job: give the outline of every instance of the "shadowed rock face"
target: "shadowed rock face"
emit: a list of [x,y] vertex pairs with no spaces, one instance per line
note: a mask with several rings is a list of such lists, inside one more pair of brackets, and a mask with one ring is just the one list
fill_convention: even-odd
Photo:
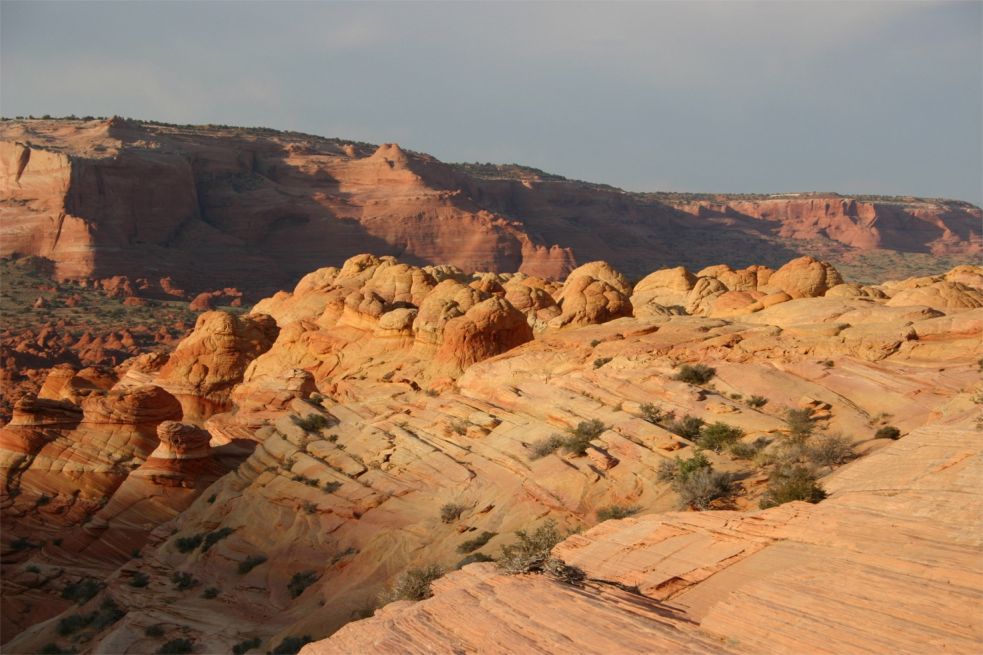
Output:
[[[581,589],[541,576],[504,577],[490,565],[470,566],[435,583],[435,598],[411,606],[399,602],[311,647],[311,652],[557,651],[571,639],[585,652],[754,652],[849,651],[856,643],[904,653],[903,639],[959,651],[980,631],[969,613],[979,582],[942,586],[943,573],[972,571],[973,536],[955,536],[955,525],[971,526],[981,501],[967,481],[978,468],[980,450],[967,431],[976,416],[983,329],[983,267],[962,267],[944,275],[850,286],[826,263],[802,257],[779,267],[677,269],[654,272],[634,286],[609,264],[593,261],[560,284],[526,274],[467,274],[450,266],[418,267],[380,256],[362,255],[306,275],[292,291],[279,292],[242,317],[209,311],[171,355],[133,362],[112,384],[109,377],[55,369],[43,386],[51,398],[25,400],[0,435],[2,469],[4,652],[37,652],[48,642],[114,652],[152,652],[179,633],[203,652],[224,652],[255,635],[269,651],[288,636],[326,637],[374,607],[379,593],[406,569],[437,565],[449,571],[473,552],[495,557],[515,536],[552,517],[562,531],[595,526],[599,509],[635,505],[641,516],[604,523],[568,539],[554,551],[594,579]],[[775,468],[707,449],[706,456],[717,470],[739,474],[739,495],[706,513],[676,512],[678,497],[658,476],[666,462],[693,454],[693,440],[651,418],[649,407],[739,427],[745,446],[764,439],[777,447],[788,432],[785,409],[807,408],[822,431],[843,434],[865,458],[821,472],[830,500],[754,512]],[[109,597],[127,612],[112,624],[60,636],[57,621],[74,613],[95,611]],[[537,458],[539,444],[593,419],[603,425],[580,453],[562,448]],[[61,592],[85,576],[106,585],[82,607],[69,606]],[[683,362],[716,368],[712,382],[699,387],[674,378]],[[889,422],[903,433],[900,443],[872,436]],[[146,636],[148,626],[167,625],[166,637]],[[441,515],[448,504],[461,508],[451,521]],[[181,589],[182,573],[198,582]]]
[[[834,196],[748,200],[721,198],[697,201],[663,194],[637,194],[521,169],[506,174],[444,164],[425,154],[404,151],[395,144],[372,146],[294,133],[215,127],[185,128],[116,120],[104,121],[5,121],[0,127],[0,192],[4,217],[0,232],[0,256],[15,252],[51,258],[59,278],[145,278],[151,260],[164,297],[176,288],[191,294],[234,286],[253,298],[270,293],[314,268],[338,264],[360,251],[398,256],[413,264],[451,264],[465,271],[523,272],[546,278],[562,278],[581,263],[600,259],[615,262],[628,275],[639,277],[658,267],[683,263],[694,270],[724,261],[735,266],[781,263],[799,254],[807,241],[822,241],[832,257],[879,250],[961,257],[968,262],[981,252],[980,208],[958,202],[912,199],[866,202]],[[210,309],[212,297],[197,295],[195,309]]]

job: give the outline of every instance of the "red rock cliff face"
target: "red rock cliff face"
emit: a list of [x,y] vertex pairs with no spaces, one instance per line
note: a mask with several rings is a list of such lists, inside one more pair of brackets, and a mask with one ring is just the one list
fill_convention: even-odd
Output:
[[161,126],[114,119],[107,121],[7,121],[0,125],[0,256],[16,252],[51,258],[59,278],[165,277],[189,292],[234,285],[254,298],[290,284],[308,270],[338,264],[360,251],[396,256],[411,264],[447,263],[466,271],[520,271],[545,278],[561,278],[583,261],[615,260],[628,275],[640,275],[660,266],[763,263],[775,266],[802,253],[794,241],[824,236],[853,250],[879,249],[972,256],[980,252],[980,209],[961,203],[936,202],[866,203],[838,197],[670,204],[659,194],[631,194],[614,188],[566,180],[531,170],[451,166],[388,143],[378,147],[294,133],[234,128]]
[[748,217],[780,224],[778,234],[785,238],[808,239],[821,235],[861,251],[879,248],[911,252],[929,252],[936,255],[957,254],[973,255],[981,253],[980,227],[981,213],[979,209],[966,206],[958,207],[942,202],[915,200],[906,203],[888,202],[865,202],[837,196],[818,196],[797,199],[783,198],[749,201],[739,200],[724,202],[701,201],[679,206],[683,210],[700,217],[719,216]]

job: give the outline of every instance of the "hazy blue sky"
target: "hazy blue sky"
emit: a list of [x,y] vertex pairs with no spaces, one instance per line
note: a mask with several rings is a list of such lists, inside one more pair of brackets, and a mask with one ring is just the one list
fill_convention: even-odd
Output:
[[627,189],[746,192],[812,190],[945,196],[983,203],[983,3],[918,3],[913,2],[541,4],[257,2],[1,2],[0,110],[4,114],[114,114],[179,122],[261,125],[376,142],[394,141],[449,161],[519,162],[572,177],[610,183]]

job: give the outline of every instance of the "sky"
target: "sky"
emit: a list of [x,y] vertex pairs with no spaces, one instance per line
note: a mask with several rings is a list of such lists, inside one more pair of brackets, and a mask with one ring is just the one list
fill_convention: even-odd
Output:
[[818,191],[947,197],[983,204],[983,2],[743,2],[443,3],[221,2],[22,2],[0,1],[0,112],[4,115],[117,115],[182,123],[213,123],[271,127],[377,143],[392,142],[451,161],[516,162],[573,178],[606,183],[634,191],[778,192]]

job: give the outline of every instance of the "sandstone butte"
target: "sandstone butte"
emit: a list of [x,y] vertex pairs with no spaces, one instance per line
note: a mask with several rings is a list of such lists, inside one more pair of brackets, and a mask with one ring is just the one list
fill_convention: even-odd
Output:
[[[52,369],[37,395],[18,400],[11,422],[0,430],[3,523],[2,630],[3,652],[149,653],[176,639],[188,639],[196,653],[226,652],[255,638],[258,652],[295,650],[307,640],[303,653],[403,652],[736,652],[740,653],[979,652],[983,640],[979,415],[983,320],[983,267],[965,266],[937,275],[866,285],[847,283],[831,264],[803,256],[780,267],[662,269],[633,283],[604,261],[585,263],[558,282],[524,273],[466,273],[454,265],[413,266],[388,257],[356,255],[337,268],[320,268],[241,315],[205,311],[188,336],[169,352],[144,354],[107,373],[64,366]],[[658,477],[663,464],[694,453],[694,442],[665,421],[652,422],[649,407],[740,427],[744,444],[774,452],[788,433],[785,409],[801,408],[823,432],[847,436],[859,458],[819,469],[827,500],[757,508],[775,470],[766,457],[740,461],[728,452],[703,451],[716,470],[738,474],[738,495],[703,512],[679,510],[677,494]],[[490,558],[550,517],[562,531],[583,529],[556,546],[552,554],[584,572],[586,580],[573,586],[544,574],[504,575],[492,563],[457,564],[478,553]],[[426,600],[377,606],[379,595],[403,572],[432,565],[447,570]],[[534,458],[536,444],[592,419],[603,423],[580,455],[562,449]],[[701,385],[673,379],[682,363],[712,365],[716,376]],[[634,517],[599,522],[597,511],[613,505],[638,507]],[[900,440],[873,437],[888,424],[900,430]]]
[[837,261],[885,262],[883,255],[919,256],[918,267],[975,263],[983,249],[980,209],[967,203],[929,199],[800,194],[772,196],[728,196],[626,192],[612,187],[569,180],[520,166],[454,165],[390,144],[374,145],[274,130],[211,126],[177,126],[115,118],[107,120],[6,120],[0,123],[0,255],[35,255],[53,260],[58,279],[98,279],[129,295],[184,296],[206,310],[217,288],[241,289],[251,300],[267,295],[317,267],[339,263],[360,252],[392,255],[417,266],[451,264],[465,271],[521,272],[545,278],[563,278],[580,263],[598,260],[617,262],[624,273],[637,278],[660,266],[683,264],[695,270],[724,261],[740,266],[767,264],[775,267],[802,253],[820,253]]

